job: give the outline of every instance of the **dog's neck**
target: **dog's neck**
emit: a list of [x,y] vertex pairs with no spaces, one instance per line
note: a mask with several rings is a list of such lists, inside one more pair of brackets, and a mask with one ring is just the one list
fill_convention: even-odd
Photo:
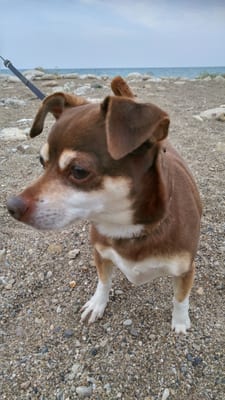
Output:
[[113,239],[137,239],[153,233],[157,229],[162,226],[163,222],[168,216],[172,198],[171,195],[171,183],[168,177],[168,166],[166,160],[165,148],[160,146],[156,151],[150,152],[150,158],[146,153],[142,155],[142,160],[138,162],[139,155],[134,155],[137,157],[133,163],[133,188],[131,191],[131,208],[121,212],[115,212],[112,219],[107,219],[103,218],[101,220],[92,221],[100,234]]

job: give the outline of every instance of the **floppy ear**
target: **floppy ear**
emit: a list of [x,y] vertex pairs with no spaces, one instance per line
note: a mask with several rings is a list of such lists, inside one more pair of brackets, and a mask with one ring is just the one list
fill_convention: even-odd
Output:
[[131,98],[135,97],[132,91],[126,82],[122,77],[118,76],[117,76],[112,80],[111,84],[111,88],[113,92],[116,96],[123,96]]
[[106,122],[106,128],[107,144],[108,150],[113,159],[117,160],[122,158],[139,147],[148,140],[152,144],[162,140],[167,137],[169,124],[169,118],[167,114],[155,105],[148,103],[137,103],[128,98],[112,97],[107,97],[102,104],[102,109],[105,114]]
[[43,131],[44,121],[49,111],[53,114],[56,119],[58,119],[64,110],[65,108],[74,107],[84,104],[89,103],[85,99],[81,97],[75,96],[61,92],[57,92],[47,97],[43,100],[42,104],[37,113],[30,131],[30,137],[34,137],[38,135]]

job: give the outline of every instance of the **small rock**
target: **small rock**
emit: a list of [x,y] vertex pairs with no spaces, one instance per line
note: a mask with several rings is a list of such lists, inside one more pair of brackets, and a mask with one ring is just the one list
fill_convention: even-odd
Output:
[[216,150],[220,152],[225,153],[225,142],[218,142],[216,146]]
[[21,389],[26,390],[28,389],[30,385],[30,381],[26,381],[26,382],[21,383],[21,386],[20,384]]
[[194,367],[200,365],[202,362],[203,361],[201,357],[195,357],[192,362],[192,364]]
[[5,128],[0,131],[0,138],[3,140],[26,140],[27,138],[26,134],[25,134],[24,130],[20,129],[16,127],[11,127],[13,128]]
[[36,324],[41,324],[42,323],[42,319],[41,318],[37,318],[36,316],[35,321]]
[[186,355],[186,359],[191,362],[193,361],[193,356],[189,353]]
[[25,151],[28,150],[30,146],[28,145],[23,144],[22,146],[22,144],[17,146],[17,150],[22,153],[23,153],[27,152]]
[[6,253],[6,249],[4,248],[0,250],[0,260],[1,262],[4,258]]
[[111,385],[108,383],[107,382],[104,386],[104,388],[107,394],[110,394],[111,392]]
[[93,387],[91,386],[80,386],[76,388],[76,392],[79,398],[82,398],[91,397],[93,392]]
[[99,89],[103,88],[103,85],[99,83],[92,83],[91,86],[91,88],[95,89]]
[[162,398],[162,400],[165,400],[169,397],[170,393],[169,389],[167,388],[166,388],[163,393]]
[[5,286],[6,291],[7,290],[11,290],[13,286],[13,285],[15,282],[14,278],[13,280],[12,278],[11,281],[10,279],[6,285]]
[[71,381],[75,379],[78,374],[81,370],[81,365],[78,363],[74,363],[76,364],[73,364],[71,368],[71,372],[67,375],[67,379]]
[[69,285],[71,289],[74,289],[76,285],[76,281],[70,281]]
[[48,271],[46,275],[46,278],[49,279],[52,277],[53,273],[52,271]]
[[68,330],[65,330],[63,336],[66,338],[70,338],[74,335],[74,331],[70,329],[66,329]]
[[123,295],[124,293],[124,291],[119,289],[116,289],[115,291],[115,295]]
[[221,107],[216,107],[218,108],[209,109],[204,111],[200,113],[200,117],[207,120],[210,119],[222,121],[225,121],[225,108]]
[[57,314],[61,313],[62,310],[60,305],[59,305],[56,310]]
[[79,255],[80,251],[79,249],[76,249],[69,251],[68,256],[70,259],[74,259]]
[[40,281],[44,282],[43,281],[45,280],[45,276],[43,272],[40,272],[38,276]]
[[128,319],[124,321],[123,324],[123,325],[127,327],[132,325],[132,323],[133,323],[131,319]]
[[198,295],[199,293],[200,296],[204,294],[204,289],[201,287],[199,287],[196,291]]
[[131,328],[130,333],[132,336],[137,337],[138,337],[139,333],[139,331],[137,329],[133,328]]
[[95,348],[93,348],[90,350],[90,354],[93,356],[96,356],[98,352],[99,351]]
[[49,245],[47,250],[49,254],[61,253],[62,249],[62,245],[53,243]]

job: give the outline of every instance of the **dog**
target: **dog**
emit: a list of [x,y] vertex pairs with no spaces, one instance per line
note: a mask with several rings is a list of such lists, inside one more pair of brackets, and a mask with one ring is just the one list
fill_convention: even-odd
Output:
[[81,319],[92,323],[97,319],[102,317],[108,301],[112,282],[113,268],[115,264],[133,284],[140,285],[162,276],[172,276],[174,289],[172,320],[172,328],[177,333],[185,333],[190,328],[189,307],[189,295],[193,284],[195,267],[194,261],[199,241],[202,206],[197,186],[188,168],[181,157],[167,139],[170,120],[168,114],[154,104],[135,101],[133,92],[121,77],[115,77],[111,84],[114,95],[107,96],[100,104],[90,103],[83,98],[62,93],[55,93],[45,98],[34,120],[30,133],[31,138],[42,132],[46,115],[50,112],[55,116],[56,120],[40,153],[40,160],[44,168],[43,174],[20,194],[7,200],[8,212],[17,220],[42,230],[53,230],[62,228],[78,220],[85,219],[91,222],[91,238],[98,277],[98,283],[95,293],[83,307]]

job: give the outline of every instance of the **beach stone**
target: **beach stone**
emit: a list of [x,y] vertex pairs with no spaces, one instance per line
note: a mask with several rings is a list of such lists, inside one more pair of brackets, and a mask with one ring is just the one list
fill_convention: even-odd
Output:
[[74,336],[74,331],[71,329],[66,329],[64,332],[63,336],[66,338],[72,338],[70,337]]
[[167,400],[168,396],[169,398],[170,392],[168,388],[166,388],[163,393],[162,398],[162,400]]
[[225,83],[225,79],[222,75],[218,75],[213,79],[219,82]]
[[11,127],[13,128],[3,128],[0,132],[0,139],[3,140],[23,140],[27,139],[27,137],[24,131],[24,130],[21,129],[16,127]]
[[7,106],[23,106],[27,103],[23,100],[15,98],[17,97],[14,97],[10,98],[3,99],[0,101],[0,105]]
[[48,253],[53,254],[57,253],[61,253],[62,251],[62,246],[61,244],[51,243],[48,247],[47,249]]
[[129,73],[127,76],[127,78],[138,79],[142,79],[142,74],[137,72],[131,72],[133,73]]
[[19,145],[18,145],[16,149],[20,152],[23,153],[25,153],[30,147],[30,146],[25,144],[21,144]]
[[123,325],[127,327],[127,326],[131,326],[133,322],[132,321],[131,319],[128,319],[124,321],[123,324]]
[[83,95],[88,91],[89,91],[91,87],[90,84],[85,84],[85,85],[78,88],[73,92],[77,95]]
[[58,82],[55,80],[51,80],[53,81],[48,81],[43,83],[42,86],[45,87],[53,87],[58,86]]
[[92,83],[91,86],[92,89],[99,89],[103,88],[103,85],[99,83]]
[[60,75],[63,77],[61,78],[68,79],[78,79],[79,78],[79,74],[77,73],[67,73],[69,74],[64,74]]
[[82,398],[91,397],[93,392],[93,388],[90,384],[90,386],[80,386],[76,388],[76,392],[79,398]]
[[223,107],[216,107],[218,108],[209,109],[204,111],[200,113],[200,117],[203,119],[212,119],[221,121],[225,121],[225,108]]
[[79,255],[80,251],[80,249],[76,249],[69,251],[68,255],[69,259],[74,259]]
[[20,82],[20,79],[18,77],[14,76],[12,76],[8,75],[6,80],[9,82],[16,83]]
[[5,248],[4,248],[0,250],[0,261],[1,261],[5,258],[6,250]]
[[225,153],[225,141],[224,143],[222,142],[218,142],[216,146],[216,150],[220,152]]

